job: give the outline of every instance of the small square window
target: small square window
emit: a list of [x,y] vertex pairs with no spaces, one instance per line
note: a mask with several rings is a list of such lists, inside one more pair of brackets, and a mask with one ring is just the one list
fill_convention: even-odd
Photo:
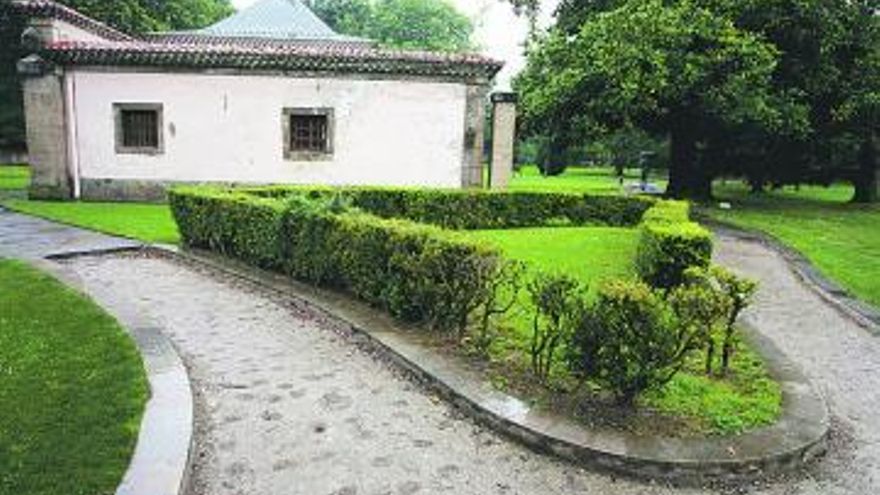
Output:
[[116,152],[123,154],[159,154],[163,151],[162,118],[162,105],[149,103],[118,103],[113,105],[116,131]]
[[284,143],[284,157],[289,160],[298,161],[325,160],[332,157],[333,149],[333,110],[328,108],[287,108],[282,111]]

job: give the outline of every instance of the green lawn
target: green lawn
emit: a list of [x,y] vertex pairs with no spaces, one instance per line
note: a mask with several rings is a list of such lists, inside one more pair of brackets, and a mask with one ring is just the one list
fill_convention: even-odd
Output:
[[20,199],[9,199],[2,204],[17,211],[110,234],[141,240],[146,242],[176,244],[179,240],[179,233],[168,206],[163,204],[73,202],[35,201]]
[[[179,233],[168,206],[164,204],[82,202],[78,201],[63,202],[59,201],[34,201],[0,194],[3,206],[24,213],[60,222],[78,226],[106,233],[153,243],[177,244],[179,240]],[[0,166],[0,189],[8,192],[23,192],[29,181],[29,172],[28,167]]]
[[[510,185],[510,191],[567,192],[614,195],[622,193],[622,189],[614,173],[614,169],[609,167],[594,167],[590,168],[576,167],[571,167],[559,176],[543,177],[535,166],[525,166],[513,175]],[[639,169],[626,169],[625,174],[625,180],[626,184],[639,182],[640,173]],[[650,181],[665,186],[665,181],[653,176]]]
[[495,245],[511,258],[519,260],[547,271],[574,276],[586,284],[594,286],[604,279],[634,276],[633,262],[638,238],[637,228],[585,227],[572,227],[570,228],[539,228],[504,230],[468,231],[465,235]]
[[22,190],[27,188],[30,177],[29,169],[25,166],[18,166],[0,165],[0,190]]
[[112,318],[85,297],[67,288],[52,278],[20,262],[0,259],[0,495],[92,495],[113,493],[127,468],[135,444],[148,389],[143,367],[134,343]]
[[880,205],[865,206],[848,203],[852,193],[851,187],[842,184],[829,187],[803,187],[798,191],[788,189],[757,196],[749,194],[744,186],[736,183],[716,187],[717,197],[732,204],[731,211],[714,208],[706,210],[712,217],[748,228],[759,230],[771,235],[799,251],[812,261],[824,274],[835,280],[858,297],[880,307]]

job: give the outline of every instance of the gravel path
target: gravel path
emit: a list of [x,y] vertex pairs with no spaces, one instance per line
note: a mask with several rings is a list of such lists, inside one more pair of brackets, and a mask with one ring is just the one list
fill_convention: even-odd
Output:
[[777,253],[755,241],[748,241],[725,235],[717,235],[716,240],[716,261],[759,281],[761,285],[756,303],[746,317],[794,361],[802,365],[807,375],[826,397],[835,420],[835,445],[827,459],[816,467],[811,476],[786,493],[847,494],[880,494],[880,340],[840,314],[800,282]]
[[140,245],[140,243],[91,231],[65,225],[35,217],[12,212],[0,206],[0,257],[8,257],[24,259],[37,259],[53,255],[60,255],[88,251],[132,248]]
[[99,301],[105,297],[125,297],[166,328],[187,363],[197,395],[197,447],[190,495],[251,494],[295,494],[324,495],[444,493],[459,494],[556,494],[665,493],[662,489],[591,473],[534,453],[469,422],[444,403],[395,373],[389,366],[357,349],[333,323],[238,282],[167,260],[129,255],[80,258],[67,262]]
[[[467,494],[633,494],[712,493],[642,484],[586,471],[530,451],[468,421],[450,407],[394,372],[392,367],[358,349],[334,323],[244,283],[168,260],[132,255],[74,259],[68,262],[100,301],[102,293],[129,299],[164,326],[188,363],[197,396],[197,445],[190,495],[302,493],[312,495],[442,493]],[[759,244],[721,237],[717,249],[718,261],[763,282],[758,301],[747,317],[803,367],[829,399],[837,423],[831,455],[808,472],[775,483],[725,489],[738,493],[793,494],[875,494],[880,492],[880,395],[880,342],[835,312],[799,282],[776,254]]]

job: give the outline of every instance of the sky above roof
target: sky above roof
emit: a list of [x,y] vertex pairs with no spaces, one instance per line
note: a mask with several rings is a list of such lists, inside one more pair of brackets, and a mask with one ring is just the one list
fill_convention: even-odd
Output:
[[[522,46],[527,34],[527,21],[515,15],[509,3],[502,0],[450,0],[459,10],[473,19],[476,26],[475,38],[484,54],[505,62],[505,69],[497,76],[496,89],[503,90],[509,89],[510,78],[521,70],[525,62],[522,53]],[[560,0],[542,0],[543,22],[548,23],[549,15]],[[231,0],[235,7],[241,9],[252,4],[257,0]]]

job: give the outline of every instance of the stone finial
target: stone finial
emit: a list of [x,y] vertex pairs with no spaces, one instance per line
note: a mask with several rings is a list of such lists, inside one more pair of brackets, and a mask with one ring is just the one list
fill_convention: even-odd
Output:
[[22,33],[20,38],[22,46],[29,52],[40,52],[45,46],[45,40],[43,35],[38,27],[28,26]]

